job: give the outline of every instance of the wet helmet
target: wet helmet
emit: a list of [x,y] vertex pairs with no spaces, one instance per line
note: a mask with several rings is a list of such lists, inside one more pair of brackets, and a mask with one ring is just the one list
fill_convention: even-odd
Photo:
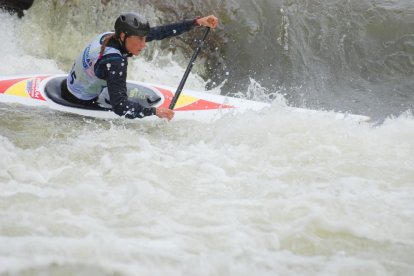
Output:
[[116,34],[119,36],[121,32],[123,32],[128,36],[147,36],[150,30],[150,26],[147,20],[139,14],[137,13],[131,12],[127,12],[129,13],[123,13],[117,18],[114,26]]

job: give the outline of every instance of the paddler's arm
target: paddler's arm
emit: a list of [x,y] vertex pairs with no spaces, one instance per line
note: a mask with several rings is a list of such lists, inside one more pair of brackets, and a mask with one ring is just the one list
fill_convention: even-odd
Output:
[[146,36],[146,41],[149,42],[153,40],[160,40],[171,37],[179,35],[185,32],[190,31],[193,27],[198,26],[205,26],[213,28],[217,27],[218,23],[218,19],[214,15],[210,15],[204,17],[181,21],[183,22],[174,23],[161,26],[153,27],[151,28],[149,33],[147,37]]
[[156,115],[156,108],[145,108],[138,103],[129,101],[127,94],[126,78],[127,74],[127,59],[117,54],[111,54],[103,57],[95,67],[95,72],[98,78],[106,80],[110,102],[115,113],[120,116],[124,116],[130,119],[137,118],[142,118],[146,116]]

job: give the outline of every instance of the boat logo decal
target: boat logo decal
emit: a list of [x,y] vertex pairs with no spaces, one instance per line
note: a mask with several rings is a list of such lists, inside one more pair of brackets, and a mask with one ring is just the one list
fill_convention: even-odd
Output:
[[40,80],[42,80],[38,78],[37,78],[27,81],[26,90],[30,96],[32,98],[37,99],[44,100],[39,89]]
[[40,89],[40,82],[47,77],[43,76],[42,77],[28,78],[24,78],[12,79],[0,81],[0,93],[15,96],[28,98],[32,98],[37,100],[41,100],[46,101],[41,94]]
[[[179,98],[176,105],[174,109],[176,111],[187,111],[202,110],[221,109],[234,108],[234,106],[209,101],[197,98],[183,93]],[[173,93],[166,89],[155,87],[164,95],[165,99],[164,104],[163,102],[162,107],[168,108],[169,105],[173,97]]]

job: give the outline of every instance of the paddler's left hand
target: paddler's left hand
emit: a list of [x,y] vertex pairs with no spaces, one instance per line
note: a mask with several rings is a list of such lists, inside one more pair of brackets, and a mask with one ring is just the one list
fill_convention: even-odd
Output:
[[212,28],[216,28],[218,26],[218,22],[219,22],[217,17],[213,15],[208,15],[210,16],[207,16],[199,18],[196,20],[198,25],[203,26],[209,27]]

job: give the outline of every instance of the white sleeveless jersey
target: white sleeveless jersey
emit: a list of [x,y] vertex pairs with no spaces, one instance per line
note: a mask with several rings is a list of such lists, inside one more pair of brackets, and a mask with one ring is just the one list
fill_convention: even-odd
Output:
[[[110,31],[99,35],[87,46],[81,55],[77,58],[67,79],[67,85],[70,92],[78,98],[82,100],[91,100],[99,96],[103,88],[107,86],[106,81],[98,78],[95,74],[94,67],[99,58],[101,45],[104,35],[112,34]],[[110,47],[106,47],[103,55],[112,54],[118,54],[122,56],[121,52],[117,49]]]

